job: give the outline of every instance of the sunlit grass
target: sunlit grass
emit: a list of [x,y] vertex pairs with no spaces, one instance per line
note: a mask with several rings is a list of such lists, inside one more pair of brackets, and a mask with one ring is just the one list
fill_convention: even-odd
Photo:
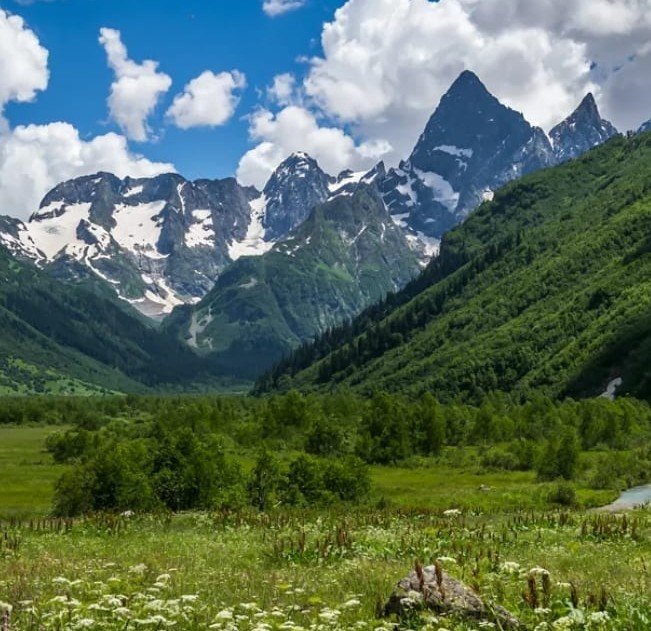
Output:
[[54,484],[65,468],[54,463],[51,456],[45,450],[44,443],[47,435],[62,428],[38,426],[34,427],[22,426],[18,427],[0,427],[0,516],[25,516],[44,515],[50,511]]

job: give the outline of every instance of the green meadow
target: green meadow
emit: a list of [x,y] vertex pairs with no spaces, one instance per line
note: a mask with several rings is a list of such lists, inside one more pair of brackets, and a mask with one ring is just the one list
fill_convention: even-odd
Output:
[[[616,515],[593,510],[615,499],[626,480],[611,467],[639,452],[609,448],[603,441],[579,452],[572,481],[541,479],[542,467],[514,470],[503,430],[497,443],[471,439],[446,440],[436,454],[410,453],[394,462],[372,462],[380,452],[377,444],[367,457],[368,495],[353,502],[335,501],[332,494],[317,494],[318,502],[294,501],[280,485],[262,512],[245,500],[261,467],[260,444],[265,426],[273,425],[272,411],[296,422],[264,438],[270,457],[288,479],[297,462],[314,465],[320,458],[305,455],[303,449],[323,449],[329,435],[321,426],[318,441],[310,440],[323,418],[346,413],[351,422],[341,445],[352,445],[363,436],[366,410],[330,400],[288,400],[210,399],[130,399],[5,402],[0,430],[0,626],[3,631],[179,629],[238,631],[318,631],[422,629],[432,631],[465,631],[500,628],[496,620],[475,620],[416,609],[410,615],[383,617],[382,610],[396,583],[418,564],[435,564],[479,594],[485,601],[507,607],[527,630],[592,629],[646,631],[651,620],[651,540],[651,512],[643,508]],[[123,506],[72,516],[55,513],[58,479],[70,475],[67,494],[84,487],[87,478],[110,464],[117,480],[151,474],[113,455],[153,452],[166,444],[161,435],[178,427],[192,427],[192,436],[220,436],[207,453],[236,473],[228,502],[173,511],[160,504],[157,509],[132,511]],[[291,413],[298,401],[300,412],[314,418],[303,427]],[[540,440],[539,452],[544,459],[555,442]],[[627,425],[629,431],[645,431],[642,417]],[[468,407],[468,436],[472,435],[472,413]],[[509,413],[505,407],[500,422],[506,428]],[[562,417],[575,408],[559,408]],[[124,465],[132,477],[121,478]],[[153,421],[166,414],[167,422]]]

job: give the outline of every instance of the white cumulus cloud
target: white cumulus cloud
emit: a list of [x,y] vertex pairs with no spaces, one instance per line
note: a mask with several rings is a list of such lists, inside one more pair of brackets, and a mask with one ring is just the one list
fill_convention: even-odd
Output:
[[177,126],[182,129],[203,126],[212,127],[222,125],[229,121],[234,114],[240,100],[238,92],[246,87],[246,76],[238,71],[216,73],[205,71],[186,85],[182,93],[177,95],[167,113]]
[[275,76],[271,85],[267,89],[267,97],[279,105],[284,106],[291,104],[296,100],[296,86],[297,82],[295,76],[290,73],[286,73]]
[[[651,39],[651,0],[460,0],[348,0],[322,29],[322,55],[313,59],[303,88],[321,112],[339,122],[353,125],[360,138],[388,138],[395,150],[392,160],[406,157],[442,95],[463,69],[473,70],[499,99],[525,114],[530,121],[547,129],[569,114],[589,89],[595,93],[607,116],[624,129],[633,127],[645,108],[651,116],[651,91],[649,87],[648,58],[643,48]],[[621,101],[625,90],[630,90],[628,99]]]
[[317,160],[322,168],[334,175],[347,168],[369,168],[375,164],[380,157],[390,149],[389,144],[380,142],[356,144],[353,138],[337,127],[322,126],[310,111],[302,107],[291,105],[274,114],[263,108],[252,115],[250,122],[250,137],[259,144],[244,155],[240,162],[237,175],[240,182],[262,188],[270,175],[280,162],[293,152],[305,151]]
[[300,8],[306,4],[306,0],[264,0],[263,5],[263,10],[269,17],[275,17]]
[[[172,164],[154,163],[130,151],[125,136],[111,133],[84,140],[72,124],[61,122],[39,125],[18,126],[12,129],[6,121],[0,127],[0,213],[25,218],[37,209],[43,196],[53,187],[63,180],[100,171],[109,171],[121,176],[150,176],[175,170]],[[20,17],[6,13],[0,9],[0,115],[4,105],[10,101],[24,102],[33,100],[38,92],[47,87],[49,77],[47,65],[48,52],[40,43],[37,36]]]
[[19,126],[0,135],[0,213],[25,218],[37,209],[43,196],[52,188],[62,181],[100,171],[112,172],[119,177],[148,177],[176,170],[172,164],[156,163],[129,151],[126,137],[113,133],[97,136],[88,141],[80,139],[79,132],[71,125],[62,121],[43,125]]
[[99,40],[106,52],[109,65],[115,74],[108,100],[109,110],[112,117],[131,140],[146,141],[150,132],[147,122],[148,117],[152,114],[159,100],[171,87],[172,81],[168,75],[158,71],[158,62],[146,60],[140,64],[129,59],[127,50],[121,39],[121,34],[117,29],[101,28]]
[[48,51],[40,45],[38,38],[26,25],[20,16],[10,14],[0,8],[0,117],[5,104],[11,101],[26,102],[34,99],[38,91],[44,90],[47,86],[49,77],[48,66]]

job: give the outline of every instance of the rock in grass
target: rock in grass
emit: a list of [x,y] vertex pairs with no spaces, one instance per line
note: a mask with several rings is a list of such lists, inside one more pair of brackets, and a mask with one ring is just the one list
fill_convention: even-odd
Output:
[[468,619],[494,621],[504,628],[514,629],[520,626],[519,620],[512,614],[501,606],[485,602],[471,589],[461,582],[451,577],[438,566],[423,567],[418,564],[415,569],[405,578],[400,581],[384,608],[384,615],[396,614],[400,616],[410,613],[417,609],[428,609],[444,615],[451,615]]

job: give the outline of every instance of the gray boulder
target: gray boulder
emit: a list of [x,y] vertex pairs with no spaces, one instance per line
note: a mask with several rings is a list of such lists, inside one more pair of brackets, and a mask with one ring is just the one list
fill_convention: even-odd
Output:
[[438,566],[418,566],[405,578],[400,581],[385,606],[384,615],[396,614],[400,616],[417,609],[428,609],[442,615],[448,615],[467,619],[492,621],[498,623],[502,628],[517,629],[520,624],[517,618],[501,606],[485,602],[470,588],[461,582],[451,577]]

